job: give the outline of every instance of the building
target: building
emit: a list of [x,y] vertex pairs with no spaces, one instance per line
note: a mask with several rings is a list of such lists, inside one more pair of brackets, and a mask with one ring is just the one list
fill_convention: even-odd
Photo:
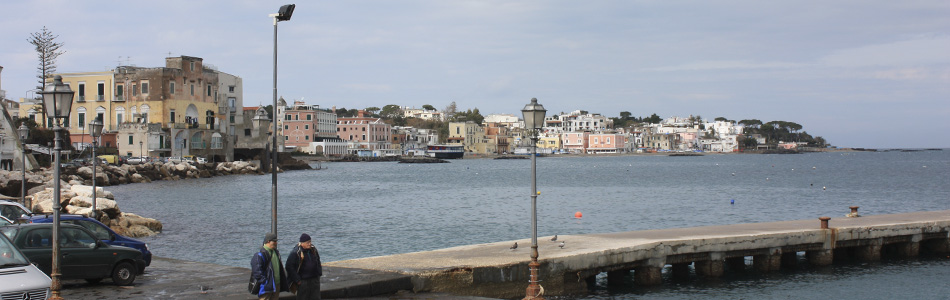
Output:
[[626,135],[618,133],[593,133],[588,136],[589,145],[586,153],[590,154],[605,153],[623,153],[627,151],[626,146]]
[[567,152],[575,154],[586,153],[589,146],[588,144],[590,132],[567,132],[562,134],[562,143],[563,147]]
[[476,144],[478,143],[482,143],[484,138],[484,129],[480,126],[472,121],[468,121],[464,122],[449,122],[449,135],[447,139],[447,144],[452,145],[462,145],[465,152],[477,152],[478,148]]
[[[206,158],[210,161],[222,161],[233,160],[233,147],[243,120],[243,115],[238,113],[237,108],[242,106],[242,83],[240,78],[204,65],[202,58],[185,56],[167,58],[165,67],[150,67],[120,66],[111,71],[58,74],[75,93],[71,116],[64,125],[77,149],[83,149],[92,142],[87,124],[98,117],[104,123],[101,146],[108,148],[115,147],[119,155],[148,156],[163,157],[192,155]],[[43,123],[40,103],[24,100],[20,107],[20,115],[29,117],[46,126],[51,126],[51,117]]]
[[[301,101],[295,101],[293,106],[285,109],[282,125],[285,147],[292,149],[311,148],[312,142],[320,142],[328,139],[332,139],[340,142],[337,137],[337,124],[338,119],[336,114],[327,110],[323,110],[317,105],[308,105]],[[312,148],[310,150],[306,152],[313,152]]]
[[391,126],[383,121],[379,118],[366,117],[366,111],[360,110],[357,117],[341,118],[337,118],[337,137],[349,143],[349,153],[356,153],[357,149],[378,150],[385,149],[387,150],[391,149],[391,142],[392,136]]

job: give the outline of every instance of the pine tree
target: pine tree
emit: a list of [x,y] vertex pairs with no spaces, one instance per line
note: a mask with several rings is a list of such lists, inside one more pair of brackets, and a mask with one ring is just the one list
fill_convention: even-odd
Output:
[[[59,51],[63,44],[55,41],[59,35],[55,35],[44,26],[40,32],[31,33],[31,38],[27,40],[30,44],[34,45],[39,59],[39,64],[37,68],[38,74],[37,73],[38,83],[37,89],[42,91],[46,84],[46,79],[51,77],[56,71],[56,59],[66,51]],[[45,107],[42,109],[43,120],[46,120]]]

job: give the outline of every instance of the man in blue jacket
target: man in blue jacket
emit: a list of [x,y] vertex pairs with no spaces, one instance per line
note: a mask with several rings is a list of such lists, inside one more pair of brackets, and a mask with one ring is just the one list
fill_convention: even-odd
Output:
[[264,243],[259,252],[255,254],[251,262],[252,276],[261,284],[257,294],[260,300],[274,300],[279,299],[279,295],[281,291],[288,291],[288,280],[277,247],[277,235],[274,233],[266,233]]

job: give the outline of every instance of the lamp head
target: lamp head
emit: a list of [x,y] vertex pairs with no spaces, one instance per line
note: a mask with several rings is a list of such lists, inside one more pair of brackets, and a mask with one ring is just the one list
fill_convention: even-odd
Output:
[[17,130],[18,133],[20,137],[21,141],[23,141],[29,138],[30,129],[24,124],[21,124]]
[[52,84],[48,84],[41,93],[43,96],[43,101],[48,115],[57,118],[67,118],[70,113],[73,98],[74,94],[67,84],[63,84],[61,75],[56,75]]
[[295,4],[288,4],[280,7],[276,17],[277,21],[288,21],[290,20],[292,15],[295,8]]
[[89,124],[90,129],[90,133],[94,139],[99,137],[101,134],[104,125],[98,117],[91,122]]
[[522,110],[526,128],[533,130],[539,129],[543,127],[546,110],[542,105],[538,103],[536,98],[532,98],[530,103],[525,106]]

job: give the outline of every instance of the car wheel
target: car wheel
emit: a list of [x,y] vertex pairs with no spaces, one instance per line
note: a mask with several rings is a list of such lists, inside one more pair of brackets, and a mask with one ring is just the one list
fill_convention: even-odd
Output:
[[136,277],[136,271],[135,266],[128,262],[122,262],[117,265],[113,270],[112,277],[114,284],[122,286],[131,285],[134,281]]

